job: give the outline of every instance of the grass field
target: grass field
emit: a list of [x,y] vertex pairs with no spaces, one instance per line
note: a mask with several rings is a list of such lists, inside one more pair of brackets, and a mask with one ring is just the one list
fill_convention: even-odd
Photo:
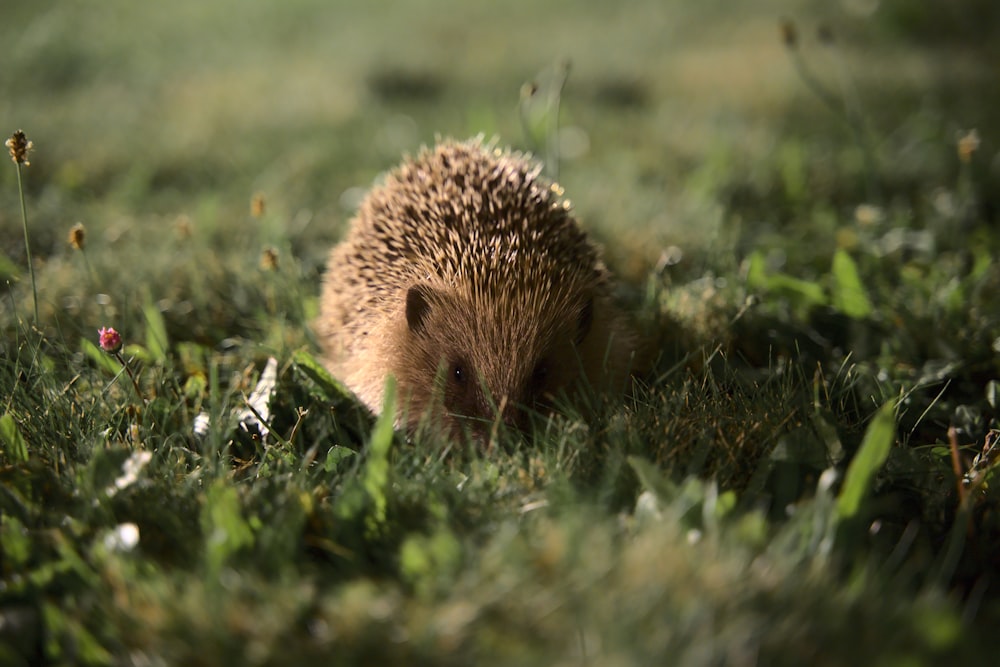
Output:
[[[505,664],[531,665],[980,664],[994,656],[1000,611],[1000,444],[1000,73],[999,10],[991,0],[787,2],[395,2],[131,2],[7,4],[1,24],[0,134],[22,129],[34,145],[24,164],[4,160],[0,181],[0,665]],[[378,174],[437,138],[482,135],[536,154],[560,183],[622,282],[621,297],[662,354],[635,397],[597,400],[590,415],[563,414],[482,453],[423,436],[408,439],[365,412],[317,365],[311,325],[326,255]],[[276,363],[266,439],[239,424],[272,356]],[[99,349],[98,328],[120,331],[125,345],[118,356]]]

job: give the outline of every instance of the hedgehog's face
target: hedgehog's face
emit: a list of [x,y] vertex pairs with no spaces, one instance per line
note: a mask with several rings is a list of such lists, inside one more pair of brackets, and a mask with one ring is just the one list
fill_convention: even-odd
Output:
[[562,393],[573,390],[583,374],[579,347],[591,333],[593,318],[593,296],[583,293],[549,301],[542,312],[528,304],[493,298],[487,303],[476,303],[449,290],[417,285],[407,290],[405,298],[405,326],[400,362],[394,370],[402,392],[409,398],[411,426],[430,408],[448,428],[484,437],[498,420],[523,430],[532,412],[549,408]]

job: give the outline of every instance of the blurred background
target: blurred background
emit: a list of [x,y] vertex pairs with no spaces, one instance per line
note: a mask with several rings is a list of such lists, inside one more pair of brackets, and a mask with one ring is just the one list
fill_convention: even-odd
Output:
[[[839,217],[863,204],[919,206],[933,197],[926,183],[954,181],[956,138],[975,127],[982,142],[976,168],[995,184],[1000,4],[990,0],[894,0],[683,2],[679,0],[452,2],[180,0],[166,4],[108,0],[100,3],[6,3],[0,36],[5,47],[0,77],[0,123],[6,134],[22,127],[36,146],[27,175],[34,252],[59,285],[58,261],[72,253],[64,238],[74,222],[86,224],[92,248],[99,244],[118,253],[105,264],[161,281],[172,281],[170,252],[178,223],[225,263],[235,251],[254,258],[261,245],[272,244],[294,255],[307,281],[319,274],[327,247],[339,237],[359,198],[381,172],[439,136],[465,137],[482,134],[547,159],[586,226],[609,245],[608,253],[618,271],[637,281],[673,247],[688,261],[710,251],[733,222],[742,250],[780,238],[817,241],[799,221],[803,202],[824,200]],[[13,168],[0,171],[0,245],[7,277],[25,264]],[[267,217],[251,220],[248,203],[255,194],[266,200]]]

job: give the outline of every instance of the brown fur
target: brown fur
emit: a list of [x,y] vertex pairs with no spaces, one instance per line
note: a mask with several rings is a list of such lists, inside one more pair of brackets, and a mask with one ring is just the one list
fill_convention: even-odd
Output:
[[497,418],[521,426],[526,409],[547,405],[562,392],[572,394],[582,379],[594,386],[622,388],[628,376],[636,338],[610,297],[610,277],[597,252],[557,194],[558,189],[539,177],[540,167],[517,155],[473,140],[462,143],[447,141],[402,164],[365,198],[346,238],[331,252],[321,298],[321,313],[316,326],[328,367],[376,413],[381,410],[386,375],[394,375],[401,399],[399,416],[413,427],[428,408],[454,430],[469,424],[481,434]]

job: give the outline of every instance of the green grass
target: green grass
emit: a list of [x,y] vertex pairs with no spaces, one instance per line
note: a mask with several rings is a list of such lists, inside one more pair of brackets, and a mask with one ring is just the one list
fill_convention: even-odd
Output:
[[[21,174],[35,275],[29,278],[15,165],[0,172],[0,664],[846,664],[979,664],[989,655],[1000,610],[995,449],[1000,421],[1000,237],[997,233],[997,47],[988,30],[997,10],[986,0],[823,9],[805,1],[743,5],[642,2],[622,8],[595,2],[398,3],[377,12],[362,2],[181,2],[161,7],[113,0],[96,6],[70,2],[42,10],[26,2],[4,9],[0,128],[23,129],[36,146]],[[382,171],[436,136],[497,135],[503,143],[545,154],[545,136],[526,136],[522,115],[545,127],[544,104],[518,112],[520,86],[533,77],[550,93],[564,57],[573,64],[560,100],[561,183],[622,281],[622,297],[662,353],[640,390],[624,401],[596,400],[588,415],[561,415],[486,452],[468,451],[421,433],[409,440],[363,411],[316,363],[310,330],[325,253],[343,232],[360,195]],[[278,362],[266,441],[238,425],[269,356]],[[128,369],[96,347],[98,327],[120,330]],[[956,142],[974,127],[982,143],[963,161]],[[781,18],[796,22],[796,48],[781,43]],[[65,241],[77,221],[87,228],[83,251]],[[251,215],[251,198],[260,194],[266,210]],[[203,413],[211,419],[202,436],[193,427]]]

